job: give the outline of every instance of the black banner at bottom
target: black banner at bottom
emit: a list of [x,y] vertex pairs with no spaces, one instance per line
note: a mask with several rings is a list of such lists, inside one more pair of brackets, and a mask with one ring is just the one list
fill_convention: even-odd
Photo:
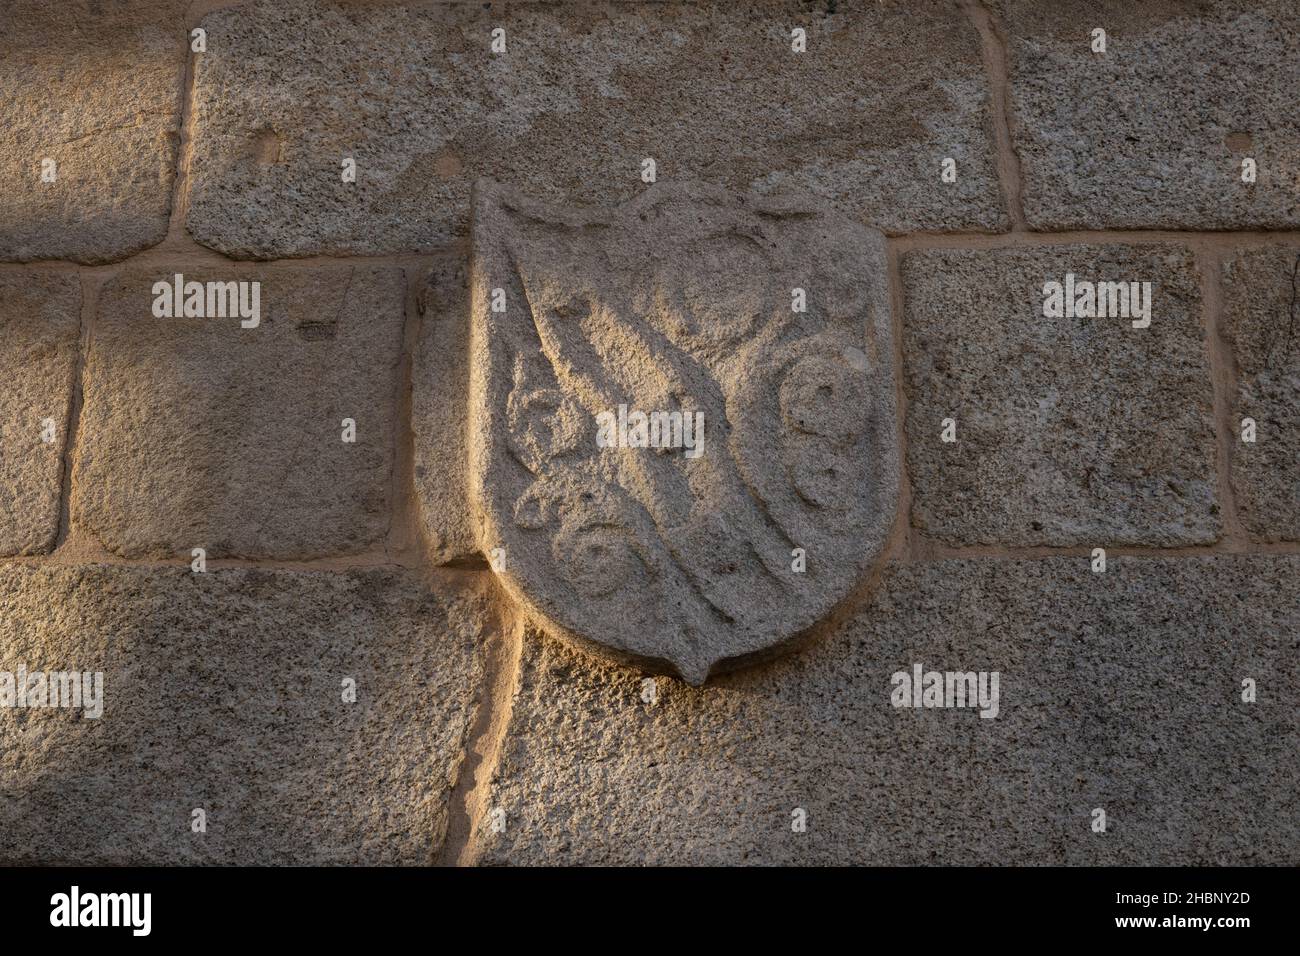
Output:
[[1008,940],[1130,938],[1139,943],[1205,941],[1221,947],[1279,936],[1295,929],[1293,870],[1273,868],[976,869],[972,868],[533,870],[318,868],[251,869],[233,868],[0,868],[0,912],[8,945],[34,936],[50,942],[75,933],[77,945],[112,938],[121,943],[258,940],[341,945],[405,939],[419,923],[439,934],[479,928],[489,933],[565,935],[609,932],[602,946],[633,944],[639,934],[710,926],[733,937],[783,926],[819,936],[849,932],[864,940],[895,930],[944,948]]

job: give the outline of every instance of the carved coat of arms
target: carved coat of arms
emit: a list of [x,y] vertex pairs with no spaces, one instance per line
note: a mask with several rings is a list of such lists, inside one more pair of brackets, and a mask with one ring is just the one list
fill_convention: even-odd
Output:
[[700,185],[658,184],[622,207],[598,210],[549,207],[489,181],[476,185],[472,226],[470,483],[481,539],[510,595],[551,632],[592,649],[701,684],[712,671],[769,655],[804,634],[852,591],[878,559],[895,518],[899,466],[893,341],[883,239],[877,232],[805,203],[734,194]]

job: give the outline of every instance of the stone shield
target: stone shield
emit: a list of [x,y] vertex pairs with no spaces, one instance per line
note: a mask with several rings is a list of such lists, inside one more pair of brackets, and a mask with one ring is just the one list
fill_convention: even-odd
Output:
[[[894,348],[883,236],[803,201],[734,194],[698,184],[660,184],[615,209],[547,207],[493,182],[475,188],[471,268],[470,479],[481,545],[511,596],[544,628],[590,649],[701,684],[711,672],[772,654],[804,634],[862,582],[883,551],[896,515],[899,477]],[[702,434],[673,426],[702,420]]]

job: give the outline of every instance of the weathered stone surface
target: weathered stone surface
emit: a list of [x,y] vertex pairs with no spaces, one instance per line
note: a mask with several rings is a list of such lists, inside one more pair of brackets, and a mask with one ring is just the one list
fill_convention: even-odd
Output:
[[[803,188],[886,230],[1005,228],[992,154],[988,90],[977,32],[956,6],[841,1],[832,15],[801,2],[726,4],[577,4],[346,6],[308,0],[277,0],[219,10],[204,19],[210,51],[196,60],[194,178],[187,225],[196,240],[235,256],[265,258],[323,253],[377,253],[431,249],[467,231],[470,184],[483,175],[511,182],[543,200],[612,203],[642,192],[642,159],[655,159],[659,180],[694,178],[737,189]],[[799,25],[808,31],[807,53],[792,53],[790,30]],[[343,183],[340,164],[346,156],[357,160],[357,182]],[[957,160],[958,182],[940,183],[943,158]],[[490,52],[491,32],[506,30],[506,53]]]
[[22,274],[0,274],[0,439],[0,555],[27,554],[47,550],[54,542],[58,530],[66,428],[77,359],[81,301],[80,284],[74,275],[42,273]]
[[[1194,3],[1132,3],[1125,0],[1092,0],[1085,4],[1057,4],[1040,0],[994,0],[1008,35],[1013,141],[1021,162],[1025,214],[1030,226],[1041,229],[1166,227],[1207,228],[1293,228],[1300,223],[1300,156],[1295,149],[1300,125],[1294,105],[1300,98],[1300,8],[1291,0],[1200,0]],[[1107,32],[1106,53],[1091,52],[1091,31],[1099,26]],[[1257,161],[1257,182],[1242,182],[1242,159]]]
[[[1224,264],[1224,311],[1222,332],[1234,355],[1237,372],[1237,389],[1232,406],[1231,423],[1236,437],[1231,446],[1232,478],[1238,514],[1244,526],[1253,534],[1266,540],[1300,540],[1300,248],[1269,247],[1241,252]],[[1248,416],[1256,421],[1255,444],[1241,442],[1241,421]]]
[[[846,595],[880,556],[896,513],[898,468],[894,359],[883,237],[836,214],[700,186],[660,183],[640,198],[611,210],[549,208],[487,181],[476,189],[471,286],[470,490],[479,514],[482,552],[504,549],[502,580],[515,601],[576,642],[702,682],[714,666],[769,653],[812,626]],[[675,431],[662,424],[658,443],[643,418],[676,414]],[[806,309],[793,309],[796,288],[806,295]],[[795,567],[795,550],[805,553],[806,571]],[[641,438],[634,435],[636,414],[643,415]]]
[[464,255],[449,255],[436,261],[420,292],[421,334],[413,367],[412,426],[414,434],[415,484],[427,547],[434,562],[481,561],[468,490],[467,404],[470,386],[468,349],[469,315],[467,260]]
[[[1211,381],[1206,360],[1198,278],[1191,253],[1180,247],[1113,245],[1028,249],[915,251],[903,259],[909,472],[913,483],[912,523],[927,534],[949,544],[1174,546],[1213,542],[1222,530],[1217,499]],[[1044,284],[1075,280],[1152,282],[1150,327],[1136,329],[1129,318],[1045,318]],[[956,443],[940,440],[944,419],[956,420]]]
[[[1300,558],[1218,556],[1180,559],[1114,558],[1105,574],[1093,574],[1086,558],[1021,561],[978,560],[891,567],[874,602],[819,645],[796,658],[730,675],[701,690],[659,679],[657,704],[646,704],[641,674],[590,661],[552,640],[526,639],[514,706],[487,806],[505,811],[506,831],[477,833],[480,859],[494,863],[846,864],[1296,864],[1300,859],[1296,636],[1300,623]],[[981,720],[978,709],[897,709],[891,705],[892,674],[919,664],[938,671],[999,671],[999,716]],[[1257,703],[1241,701],[1244,678],[1257,681]],[[807,811],[807,833],[792,832],[793,810]],[[1106,811],[1107,833],[1092,833],[1092,811]]]
[[[478,591],[385,569],[344,573],[233,570],[197,575],[179,569],[43,568],[0,568],[0,670],[103,672],[103,715],[91,720],[70,709],[0,709],[0,862],[7,864],[425,864],[436,853],[446,828],[448,794],[454,782],[481,668],[478,652],[489,613]],[[207,833],[192,833],[192,811],[206,810]],[[356,703],[343,702],[343,679],[356,680]]]
[[[128,556],[187,556],[193,547],[206,547],[209,557],[309,557],[359,552],[382,545],[389,523],[396,407],[404,314],[404,281],[398,269],[359,266],[338,269],[185,271],[184,281],[260,281],[261,321],[257,328],[242,328],[240,318],[155,318],[151,311],[154,282],[173,282],[174,270],[131,270],[103,290],[84,377],[85,400],[73,477],[73,526],[93,534],[110,550]],[[356,421],[356,442],[342,441],[344,418]]]
[[[160,241],[166,233],[175,167],[186,45],[182,0],[107,3],[73,0],[52,4],[38,0],[11,0],[0,9],[0,182],[0,260],[63,259],[95,263],[120,258]],[[42,161],[55,160],[55,181],[42,182]]]

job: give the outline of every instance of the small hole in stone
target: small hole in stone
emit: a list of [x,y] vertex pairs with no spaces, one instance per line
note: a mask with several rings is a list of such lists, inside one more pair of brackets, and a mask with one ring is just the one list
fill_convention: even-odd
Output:
[[451,179],[460,175],[463,170],[463,165],[459,157],[453,150],[443,150],[434,159],[433,167],[436,175],[442,179]]
[[252,154],[256,162],[262,165],[270,165],[283,161],[283,141],[281,136],[271,128],[265,128],[254,134]]
[[1248,132],[1231,132],[1225,138],[1225,144],[1230,151],[1235,152],[1245,152],[1250,150],[1253,145],[1253,138]]

